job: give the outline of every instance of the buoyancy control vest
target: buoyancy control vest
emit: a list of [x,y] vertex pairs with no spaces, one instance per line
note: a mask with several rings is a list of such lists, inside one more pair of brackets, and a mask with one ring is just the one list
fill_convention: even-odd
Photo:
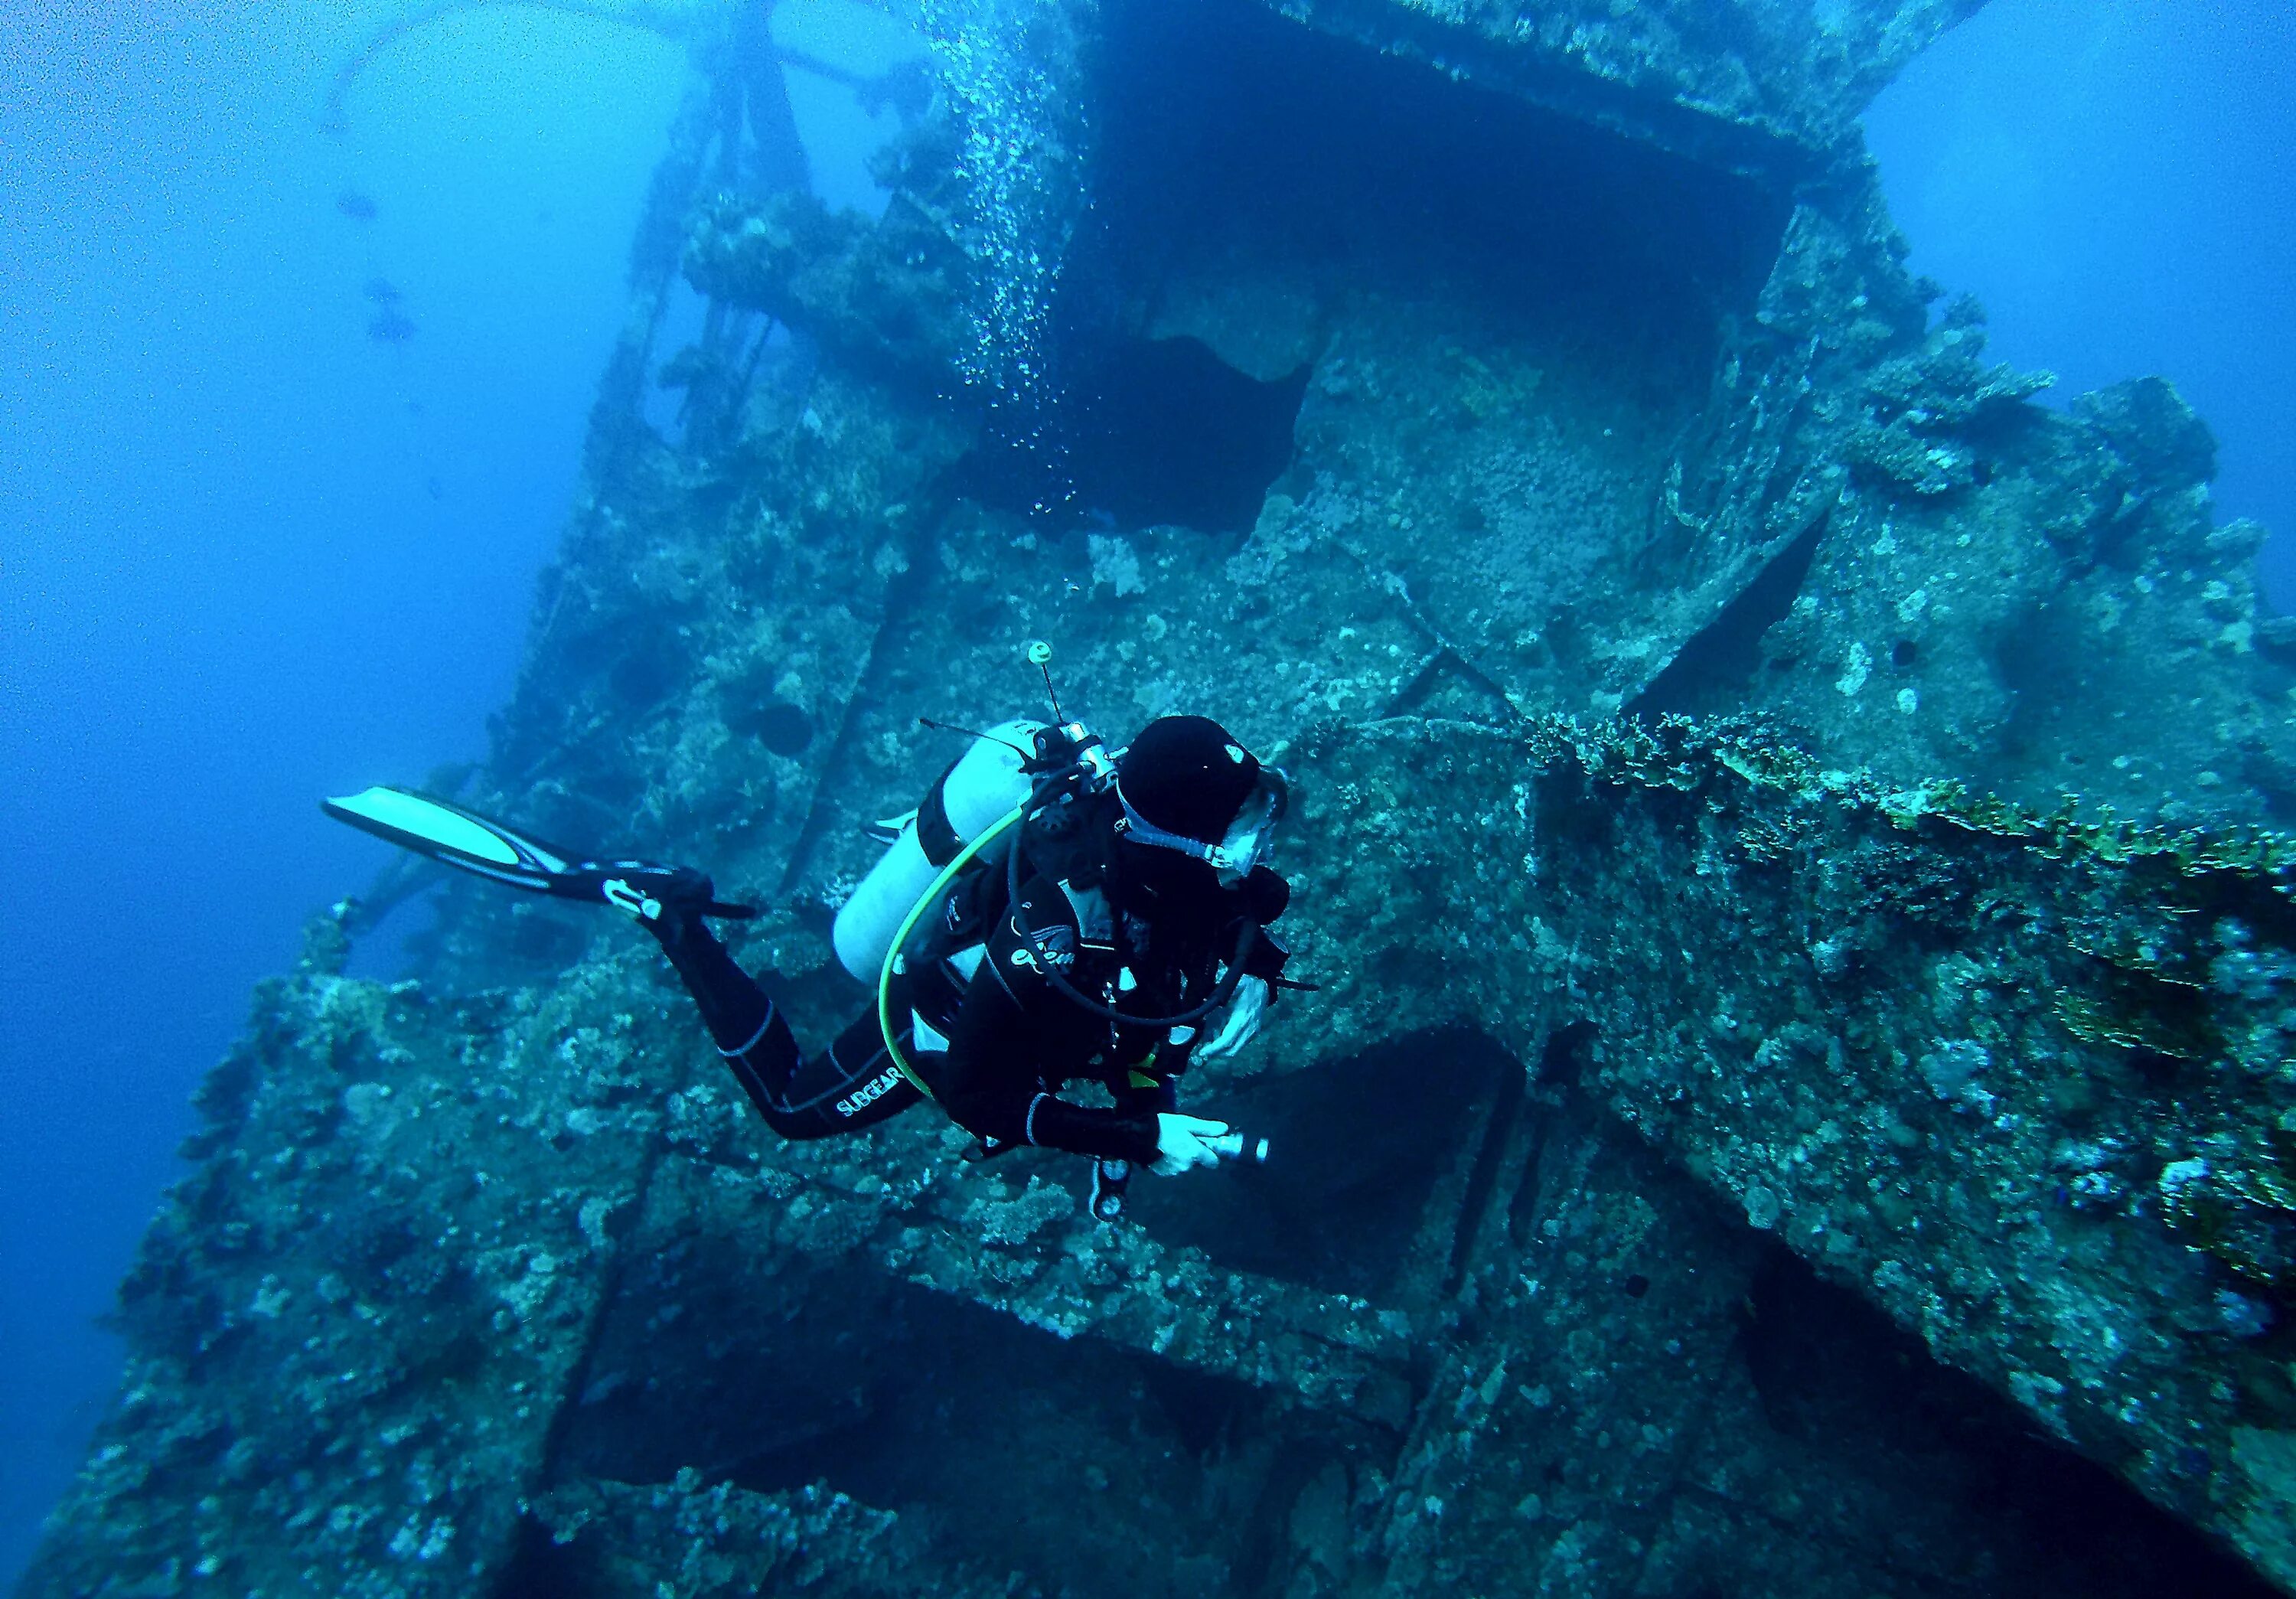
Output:
[[1083,869],[1093,852],[1082,837],[1114,794],[1115,773],[1098,737],[1080,724],[1013,721],[983,734],[940,775],[836,918],[832,939],[841,964],[857,977],[877,987],[881,1029],[898,1067],[930,1095],[907,1059],[914,1026],[926,1025],[923,1015],[895,1017],[892,979],[901,966],[901,947],[931,903],[943,899],[956,878],[983,852],[1002,849],[1008,915],[1021,941],[1021,958],[1044,983],[1071,1005],[1109,1022],[1145,1029],[1192,1026],[1228,1002],[1259,928],[1249,919],[1211,993],[1172,1016],[1135,1015],[1118,1009],[1113,986],[1098,995],[1078,990],[1061,970],[1067,964],[1051,946],[1054,928],[1011,913],[1022,906],[1021,863],[1025,856],[1067,896],[1081,932],[1086,912],[1075,895],[1079,887],[1097,890],[1098,869]]
[[[1118,798],[1116,768],[1101,748],[1101,740],[1078,723],[1042,729],[1035,739],[1036,755],[1022,767],[1035,781],[1022,811],[1021,836],[1004,860],[1008,902],[1021,904],[1023,857],[1031,857],[1074,903],[1074,889],[1086,886],[1097,893],[1102,874],[1097,860],[1081,873],[1076,846],[1095,808]],[[1036,959],[1032,964],[1046,985],[1076,1007],[1116,1025],[1153,1029],[1191,1027],[1229,1003],[1259,928],[1254,921],[1242,922],[1242,939],[1224,963],[1226,969],[1210,996],[1172,1015],[1134,1014],[1118,1008],[1113,988],[1095,996],[1073,986],[1024,918],[1015,918],[1013,925]],[[1063,864],[1049,866],[1045,856]]]

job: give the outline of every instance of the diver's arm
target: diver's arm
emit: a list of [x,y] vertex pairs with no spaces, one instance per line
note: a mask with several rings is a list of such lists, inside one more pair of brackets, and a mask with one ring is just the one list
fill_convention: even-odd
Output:
[[1290,951],[1276,940],[1269,930],[1261,928],[1254,938],[1242,963],[1242,971],[1246,976],[1259,979],[1273,987],[1282,976],[1290,957]]
[[1106,1109],[1074,1105],[1046,1091],[1028,1062],[1030,1043],[1025,1013],[995,978],[985,974],[971,985],[952,1028],[948,1052],[935,1086],[941,1102],[954,1119],[978,1136],[1003,1142],[1023,1143],[1097,1157],[1149,1163],[1157,1160],[1159,1123],[1152,1108]]
[[[1274,934],[1271,925],[1283,914],[1292,895],[1286,880],[1266,866],[1258,866],[1242,886],[1239,896],[1246,907],[1250,921],[1256,925],[1242,964],[1244,973],[1275,985],[1280,980],[1291,953]],[[1238,926],[1239,936],[1245,931]]]

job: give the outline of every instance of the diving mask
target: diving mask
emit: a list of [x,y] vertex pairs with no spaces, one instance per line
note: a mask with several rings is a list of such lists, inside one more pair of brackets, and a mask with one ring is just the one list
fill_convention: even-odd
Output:
[[1243,881],[1264,858],[1275,826],[1289,807],[1288,778],[1278,767],[1263,767],[1236,817],[1217,845],[1160,828],[1142,816],[1123,795],[1119,784],[1119,798],[1124,810],[1120,835],[1144,846],[1168,849],[1199,859],[1214,868],[1223,887],[1233,887]]

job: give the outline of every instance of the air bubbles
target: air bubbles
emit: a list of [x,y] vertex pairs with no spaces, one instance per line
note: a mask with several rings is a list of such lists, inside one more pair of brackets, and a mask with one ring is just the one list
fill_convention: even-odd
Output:
[[923,0],[922,14],[950,111],[959,124],[963,146],[955,171],[967,195],[959,239],[972,264],[974,281],[968,310],[973,336],[958,359],[965,384],[1022,401],[1042,382],[1052,303],[1078,204],[1078,160],[1084,133],[1076,99],[1065,82],[1071,49],[1062,0]]

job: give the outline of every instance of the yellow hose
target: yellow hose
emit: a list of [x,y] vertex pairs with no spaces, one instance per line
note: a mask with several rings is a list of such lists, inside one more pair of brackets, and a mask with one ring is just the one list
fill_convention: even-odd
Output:
[[890,943],[882,964],[877,996],[877,1007],[882,1036],[898,1071],[930,1099],[935,1096],[915,1072],[898,1045],[890,1012],[890,984],[898,958],[914,925],[928,906],[935,904],[958,873],[988,846],[1020,821],[1026,806],[1018,806],[981,832],[958,853],[915,902]]

